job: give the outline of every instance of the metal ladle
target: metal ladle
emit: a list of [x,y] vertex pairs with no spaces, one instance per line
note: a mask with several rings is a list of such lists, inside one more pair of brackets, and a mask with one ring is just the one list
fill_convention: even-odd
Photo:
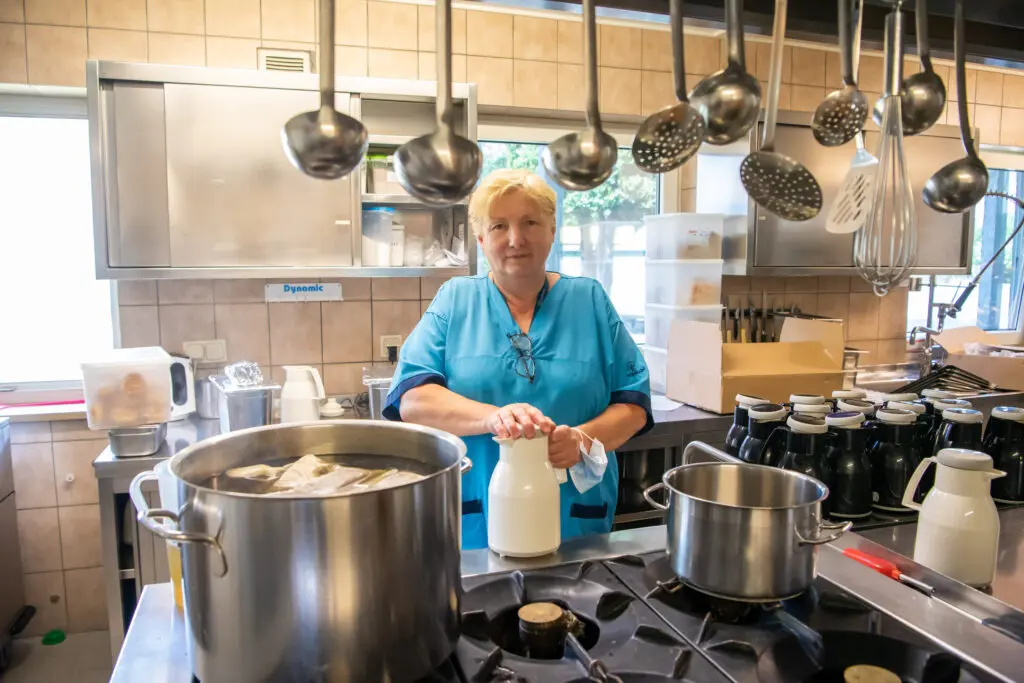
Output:
[[618,152],[617,141],[603,130],[599,113],[596,53],[596,13],[594,0],[583,0],[584,60],[586,67],[586,116],[587,128],[579,132],[566,135],[550,143],[542,152],[542,162],[546,171],[558,184],[567,189],[577,191],[593,189],[607,180],[613,172]]
[[690,100],[705,119],[707,127],[705,142],[717,145],[729,144],[744,136],[757,122],[761,104],[761,88],[759,82],[746,71],[743,33],[741,0],[726,0],[726,23],[729,54],[726,68],[702,80],[691,93]]
[[433,206],[446,206],[462,200],[472,191],[480,176],[483,160],[479,147],[472,141],[457,134],[453,128],[453,116],[451,72],[451,0],[436,0],[437,71],[436,124],[435,132],[417,138],[402,145],[395,154],[395,170],[399,183],[413,196],[425,204]]
[[641,170],[651,173],[661,173],[670,171],[682,165],[698,151],[706,131],[705,121],[696,108],[689,104],[686,93],[684,57],[684,37],[682,0],[670,0],[670,26],[673,55],[673,68],[675,91],[678,102],[663,108],[647,118],[640,127],[635,137],[632,148],[635,163]]
[[852,0],[838,0],[838,26],[843,87],[829,94],[816,110],[812,119],[812,131],[816,140],[824,146],[831,147],[843,145],[853,139],[861,132],[868,113],[867,100],[859,90],[854,76],[853,59],[853,42],[851,36]]
[[752,199],[765,209],[786,220],[803,221],[813,218],[821,211],[823,201],[821,189],[816,179],[803,164],[788,156],[774,151],[774,142],[780,92],[787,8],[787,0],[776,0],[766,109],[762,143],[760,149],[749,154],[742,162],[740,172],[742,184]]
[[[934,125],[945,109],[947,93],[945,85],[940,77],[936,74],[932,65],[927,25],[927,0],[917,0],[915,8],[915,21],[919,58],[924,70],[904,79],[901,89],[903,131],[905,136],[919,134]],[[884,114],[881,107],[884,98],[880,98],[876,103],[873,112],[874,121],[880,125]]]
[[954,44],[960,132],[966,156],[943,167],[928,180],[922,192],[924,203],[936,211],[947,213],[960,213],[972,207],[982,199],[988,188],[989,178],[987,168],[978,156],[970,129],[967,105],[965,54],[966,54],[964,17],[962,0],[957,0],[955,8]]
[[282,139],[286,153],[291,163],[304,173],[312,177],[329,180],[341,178],[354,170],[365,156],[368,145],[368,134],[364,125],[354,118],[335,111],[335,73],[334,64],[335,0],[320,0],[321,17],[319,38],[320,66],[319,80],[321,104],[319,110],[299,114],[289,120],[282,130]]

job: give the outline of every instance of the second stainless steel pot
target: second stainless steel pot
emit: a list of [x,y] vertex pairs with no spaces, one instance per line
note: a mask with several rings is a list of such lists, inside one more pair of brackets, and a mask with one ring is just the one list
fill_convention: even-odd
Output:
[[[183,507],[173,511],[148,508],[140,486],[156,473],[141,473],[129,487],[142,524],[156,535],[181,544],[186,617],[191,635],[192,672],[201,681],[279,682],[417,681],[451,654],[459,634],[460,574],[460,471],[469,469],[464,442],[448,433],[416,425],[351,420],[269,426],[245,430],[203,441],[175,455],[169,463]],[[434,472],[418,481],[388,489],[321,497],[279,498],[214,489],[211,480],[231,468],[300,456],[305,454],[381,456],[415,461],[410,468]]]
[[[721,597],[756,602],[770,602],[794,596],[809,588],[815,579],[816,546],[836,540],[853,525],[849,522],[835,524],[822,521],[820,504],[828,495],[827,487],[815,479],[795,472],[751,464],[715,462],[683,465],[666,472],[662,482],[645,490],[645,498],[654,506],[667,511],[668,547],[672,568],[681,579],[698,590]],[[661,488],[668,489],[668,505],[653,500],[651,494]]]

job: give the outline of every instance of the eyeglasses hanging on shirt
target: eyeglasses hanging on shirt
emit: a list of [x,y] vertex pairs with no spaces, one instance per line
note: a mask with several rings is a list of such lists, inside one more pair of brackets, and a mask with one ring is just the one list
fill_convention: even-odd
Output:
[[532,342],[527,334],[521,332],[508,335],[512,347],[518,355],[515,367],[517,375],[526,379],[531,382],[534,381],[536,374],[535,362],[533,356]]

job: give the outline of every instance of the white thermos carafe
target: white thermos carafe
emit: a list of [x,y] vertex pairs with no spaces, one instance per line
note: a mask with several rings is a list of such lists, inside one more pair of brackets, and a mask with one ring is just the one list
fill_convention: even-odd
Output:
[[560,544],[560,491],[555,472],[548,459],[548,438],[544,434],[532,439],[523,438],[512,440],[496,439],[500,446],[500,458],[489,482],[487,519],[488,543],[491,550],[499,555],[514,557],[535,557],[555,552]]
[[[942,450],[934,457],[925,458],[913,473],[903,497],[903,506],[920,510],[913,559],[920,564],[970,586],[981,587],[990,585],[995,575],[1000,527],[998,513],[990,491],[992,480],[1006,474],[993,469],[993,458],[983,453],[966,449],[951,448]],[[934,463],[936,467],[935,485],[920,504],[912,499],[926,469]]]
[[318,370],[310,366],[284,366],[285,378],[281,393],[280,422],[287,423],[320,420],[320,404],[325,398],[325,390]]

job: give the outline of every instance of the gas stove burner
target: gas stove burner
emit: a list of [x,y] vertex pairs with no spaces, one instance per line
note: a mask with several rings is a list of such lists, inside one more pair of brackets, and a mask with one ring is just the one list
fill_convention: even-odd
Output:
[[713,621],[730,624],[749,625],[759,621],[761,609],[758,604],[720,598],[704,593],[681,581],[675,574],[666,555],[644,566],[644,579],[650,590],[643,598],[648,599],[657,599],[671,607],[688,613],[710,615]]
[[821,634],[823,647],[821,660],[815,663],[794,636],[789,636],[779,640],[764,653],[758,662],[758,674],[761,680],[771,680],[786,683],[846,683],[853,667],[869,666],[890,672],[903,681],[913,681],[917,683],[978,683],[977,679],[961,667],[961,661],[948,653],[930,651],[903,641],[885,636],[849,631],[826,631]]
[[571,612],[552,602],[538,602],[521,606],[517,612],[519,637],[525,649],[525,656],[537,659],[560,659],[564,653],[566,637],[570,634],[577,637],[585,635],[585,624]]

